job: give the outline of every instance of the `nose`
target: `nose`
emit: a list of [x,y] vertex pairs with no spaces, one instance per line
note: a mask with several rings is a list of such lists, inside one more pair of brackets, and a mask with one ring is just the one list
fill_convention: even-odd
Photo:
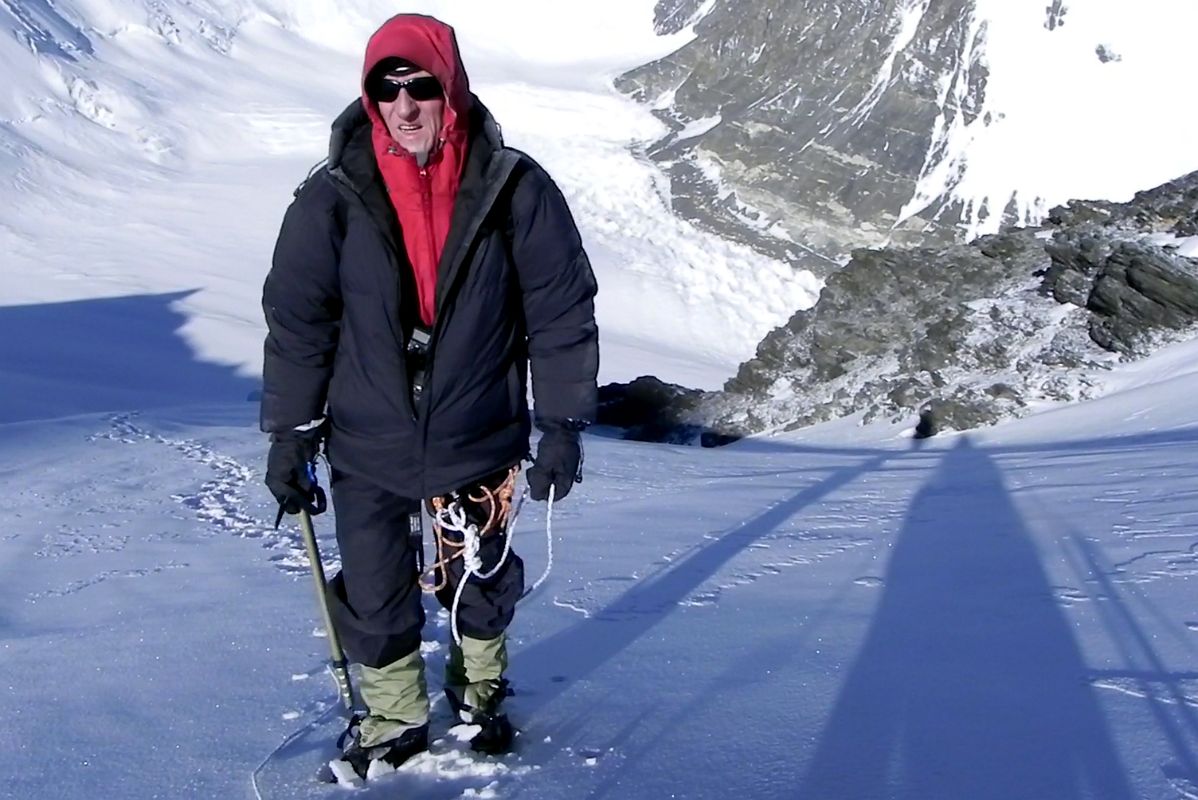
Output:
[[419,115],[419,107],[415,101],[410,97],[406,89],[401,89],[399,95],[396,99],[394,106],[395,111],[402,117],[406,119],[412,119]]

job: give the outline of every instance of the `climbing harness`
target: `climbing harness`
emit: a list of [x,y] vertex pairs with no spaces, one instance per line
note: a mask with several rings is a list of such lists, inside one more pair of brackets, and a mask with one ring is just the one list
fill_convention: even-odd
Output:
[[[463,572],[455,591],[450,611],[453,640],[460,646],[462,640],[458,627],[458,612],[465,585],[473,578],[484,582],[498,574],[510,557],[517,518],[527,496],[527,488],[512,502],[520,466],[515,464],[509,471],[505,480],[494,489],[481,485],[464,497],[460,491],[432,498],[429,503],[433,524],[436,559],[433,565],[425,570],[420,580],[421,588],[428,593],[435,593],[444,589],[449,583],[449,565],[458,558],[463,559]],[[551,486],[547,509],[546,530],[548,557],[546,567],[540,578],[521,595],[521,600],[540,587],[548,577],[553,565],[552,512],[555,492]],[[490,570],[485,570],[480,554],[483,537],[497,534],[505,537],[502,554]],[[481,525],[471,519],[463,501],[468,501],[483,511],[485,518]],[[434,580],[425,580],[430,574]]]

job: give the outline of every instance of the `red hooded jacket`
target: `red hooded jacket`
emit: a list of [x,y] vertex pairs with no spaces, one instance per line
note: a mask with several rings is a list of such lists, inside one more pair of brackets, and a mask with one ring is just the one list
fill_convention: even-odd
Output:
[[[362,75],[362,102],[371,120],[374,154],[402,231],[405,248],[414,272],[422,321],[431,327],[435,317],[435,294],[438,266],[449,231],[468,146],[467,124],[472,98],[452,27],[428,16],[404,13],[391,18],[374,33],[367,44]],[[412,155],[395,144],[375,104],[366,94],[367,77],[382,60],[395,57],[404,59],[427,70],[441,83],[446,95],[439,143],[422,170]]]

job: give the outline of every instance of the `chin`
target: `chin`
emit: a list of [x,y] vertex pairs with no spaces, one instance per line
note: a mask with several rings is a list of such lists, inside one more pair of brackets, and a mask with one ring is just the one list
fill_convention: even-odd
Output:
[[400,146],[408,152],[414,154],[422,152],[427,152],[431,149],[431,144],[423,141],[399,140]]

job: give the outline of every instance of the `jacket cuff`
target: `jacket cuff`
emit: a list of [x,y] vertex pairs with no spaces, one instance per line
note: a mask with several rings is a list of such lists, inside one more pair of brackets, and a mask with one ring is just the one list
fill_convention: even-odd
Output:
[[326,431],[325,420],[321,419],[289,430],[272,432],[270,436],[271,442],[302,441],[318,441],[324,438]]
[[587,428],[591,423],[587,420],[571,418],[562,419],[548,418],[537,418],[535,426],[545,434],[558,433],[568,433],[576,436]]

